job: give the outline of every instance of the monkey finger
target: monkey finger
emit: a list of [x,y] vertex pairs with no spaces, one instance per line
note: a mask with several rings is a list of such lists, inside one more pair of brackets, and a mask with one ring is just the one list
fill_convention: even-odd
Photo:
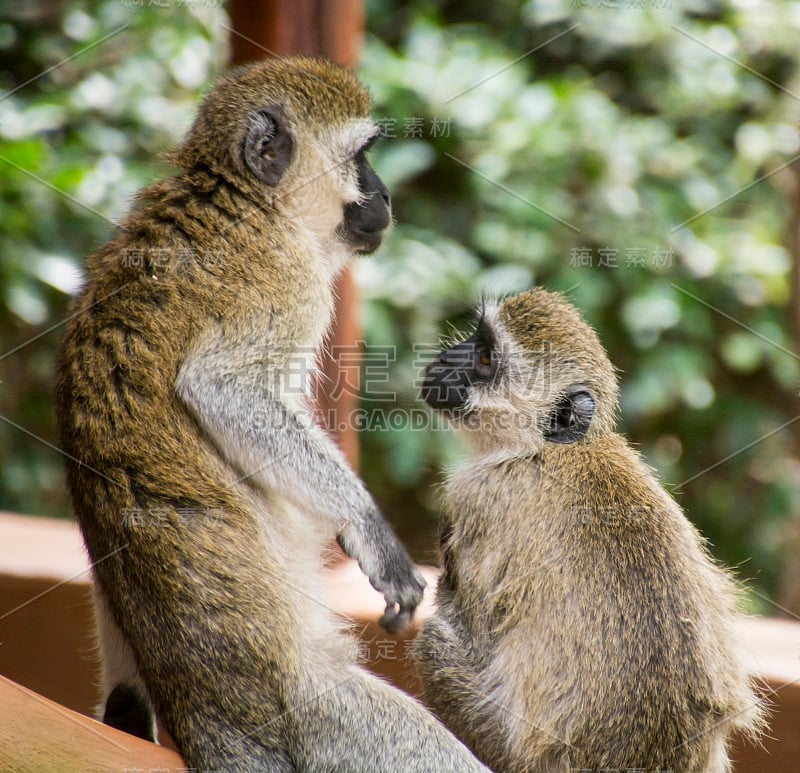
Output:
[[379,625],[385,630],[390,633],[394,633],[398,631],[400,626],[398,624],[398,611],[394,602],[387,602],[384,613],[379,621]]
[[401,630],[407,627],[410,623],[413,617],[416,608],[416,604],[412,605],[414,606],[408,607],[401,606],[400,610],[397,616],[396,625],[396,630]]
[[417,574],[416,571],[414,581],[408,584],[400,593],[398,600],[401,610],[408,609],[413,612],[422,600],[425,586],[426,587],[425,581],[420,577],[417,582]]
[[384,615],[381,619],[381,624],[384,629],[391,633],[395,633],[405,628],[410,624],[417,606],[419,598],[410,602],[400,601],[397,605],[388,603]]

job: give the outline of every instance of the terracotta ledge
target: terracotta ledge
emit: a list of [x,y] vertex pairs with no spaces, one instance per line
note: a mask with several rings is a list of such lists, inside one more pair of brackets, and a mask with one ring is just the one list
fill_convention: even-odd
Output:
[[[180,757],[174,752],[115,731],[85,716],[97,700],[96,685],[97,664],[93,645],[88,562],[77,525],[70,522],[0,513],[0,672],[9,679],[0,678],[0,770],[34,773],[104,771],[147,773],[170,770],[185,771]],[[770,736],[761,747],[744,746],[734,750],[736,773],[796,771],[800,752],[800,622],[759,617],[743,622],[744,639],[773,707]],[[383,601],[353,562],[343,562],[329,572],[330,597],[337,611],[353,620],[362,642],[368,667],[414,695],[417,687],[407,655],[407,644],[414,631],[398,638],[385,633],[375,624],[383,610]],[[437,570],[422,566],[429,588],[414,620],[417,625],[429,612]]]

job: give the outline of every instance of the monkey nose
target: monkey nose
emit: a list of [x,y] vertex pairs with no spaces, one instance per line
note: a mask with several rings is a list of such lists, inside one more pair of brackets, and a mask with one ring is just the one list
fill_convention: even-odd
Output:
[[420,397],[433,408],[444,410],[454,410],[463,406],[467,400],[469,383],[468,373],[463,369],[454,366],[445,358],[440,356],[426,368],[425,377],[420,392]]

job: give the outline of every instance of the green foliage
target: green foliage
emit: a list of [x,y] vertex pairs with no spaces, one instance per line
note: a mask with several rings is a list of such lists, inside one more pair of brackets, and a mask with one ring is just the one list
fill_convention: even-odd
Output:
[[159,174],[157,153],[173,145],[194,113],[198,93],[224,61],[224,42],[220,34],[221,11],[206,3],[202,9],[112,2],[74,2],[13,10],[4,2],[0,30],[0,217],[4,243],[0,258],[0,508],[59,516],[68,512],[52,409],[55,350],[70,294],[76,290],[84,257],[107,237],[136,190]]
[[[361,74],[373,91],[386,138],[373,152],[375,164],[392,191],[397,224],[384,249],[357,265],[368,343],[397,347],[384,389],[397,392],[396,408],[419,412],[418,379],[439,338],[469,325],[469,310],[482,295],[515,292],[536,283],[565,291],[595,325],[621,373],[623,427],[712,542],[715,553],[751,579],[754,602],[779,588],[790,517],[798,510],[798,423],[780,428],[797,415],[798,370],[792,312],[794,262],[786,247],[798,182],[789,162],[799,153],[800,83],[796,45],[800,20],[790,4],[598,0],[407,1],[370,0]],[[161,172],[156,153],[172,146],[193,113],[198,92],[224,61],[224,15],[210,3],[160,4],[88,0],[14,10],[0,5],[0,218],[0,508],[51,514],[67,513],[51,405],[54,350],[83,257],[107,236],[135,190]],[[460,452],[449,430],[382,425],[376,420],[388,406],[364,393],[363,474],[420,558],[429,558],[435,520],[434,487],[441,466]]]
[[[406,370],[409,342],[434,341],[448,320],[462,327],[468,310],[482,293],[505,294],[537,283],[567,292],[596,328],[622,373],[622,426],[711,541],[715,553],[764,590],[776,591],[784,549],[780,529],[798,508],[796,424],[758,441],[797,415],[798,366],[789,316],[792,259],[785,245],[795,178],[788,165],[800,152],[797,128],[800,111],[796,42],[800,19],[785,5],[646,2],[505,2],[413,3],[373,0],[360,72],[377,99],[376,113],[393,132],[374,152],[376,168],[391,181],[397,225],[384,251],[359,263],[369,342],[398,342],[397,370]],[[410,501],[427,506],[427,484],[454,446],[444,442],[409,443],[404,433],[384,432],[365,436],[365,477],[375,490],[407,489],[394,499],[407,517]],[[406,379],[400,402],[413,405],[415,384]]]

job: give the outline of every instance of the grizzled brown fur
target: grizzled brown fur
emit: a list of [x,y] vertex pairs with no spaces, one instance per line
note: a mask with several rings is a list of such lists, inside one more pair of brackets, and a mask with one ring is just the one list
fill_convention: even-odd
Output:
[[[442,545],[444,570],[438,586],[435,616],[426,623],[415,647],[426,700],[439,716],[494,771],[506,773],[611,769],[615,770],[728,771],[725,743],[733,728],[755,733],[761,721],[761,708],[739,650],[735,586],[728,573],[711,561],[703,540],[640,457],[613,428],[617,396],[614,371],[594,332],[562,297],[537,289],[509,299],[485,316],[496,335],[496,356],[502,361],[492,384],[474,388],[467,411],[479,415],[484,404],[508,419],[532,405],[533,425],[511,437],[489,424],[482,427],[472,457],[450,473],[442,495]],[[575,442],[546,442],[547,408],[576,385],[592,394],[596,408],[586,436]],[[549,374],[546,383],[522,377],[538,368]]]
[[[57,408],[71,494],[95,571],[101,640],[107,664],[120,663],[124,675],[107,674],[107,692],[122,678],[113,706],[143,692],[192,768],[223,771],[364,770],[483,770],[461,745],[417,704],[354,665],[351,645],[327,611],[319,553],[335,535],[403,617],[413,612],[422,590],[408,557],[339,453],[302,412],[303,395],[279,391],[292,357],[312,359],[331,317],[333,278],[357,248],[342,238],[343,211],[358,205],[358,179],[377,180],[360,152],[375,127],[368,123],[369,96],[352,74],[325,61],[297,58],[259,63],[225,75],[206,97],[187,139],[171,156],[179,172],[142,190],[116,236],[87,259],[85,285],[68,319],[58,367]],[[291,132],[291,161],[271,177],[276,162],[269,143],[283,130]],[[380,184],[373,205],[387,208],[367,235],[373,246],[388,221],[388,197]],[[268,127],[248,162],[242,147],[258,126]],[[269,171],[261,180],[252,171],[259,163]]]

